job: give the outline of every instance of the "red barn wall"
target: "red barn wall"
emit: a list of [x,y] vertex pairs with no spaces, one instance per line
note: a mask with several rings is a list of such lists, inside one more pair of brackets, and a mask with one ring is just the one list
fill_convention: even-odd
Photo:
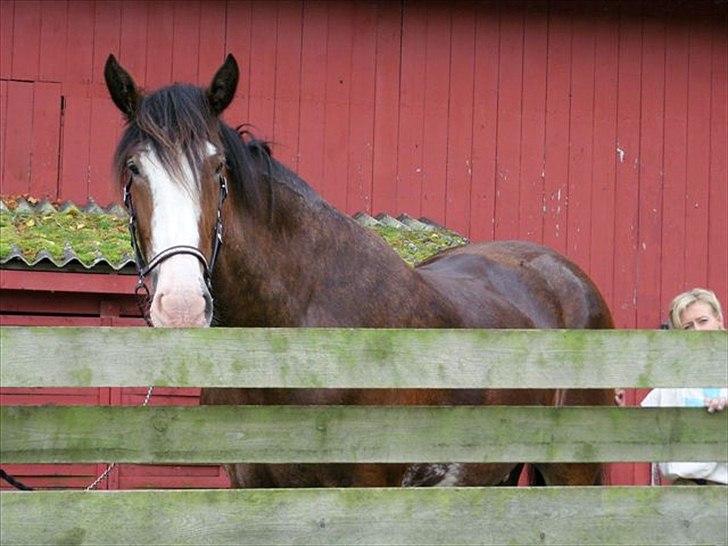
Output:
[[144,87],[153,88],[176,80],[205,84],[228,52],[235,54],[243,72],[237,96],[225,117],[230,124],[250,123],[257,135],[271,141],[276,156],[306,179],[341,210],[425,216],[478,240],[517,238],[543,242],[570,256],[592,276],[610,304],[619,327],[656,328],[672,296],[685,288],[708,285],[728,305],[728,20],[724,2],[405,2],[193,1],[162,2],[0,1],[0,192],[83,202],[91,198],[104,205],[120,198],[110,175],[110,159],[122,126],[120,116],[106,94],[102,71],[107,54],[114,53]]

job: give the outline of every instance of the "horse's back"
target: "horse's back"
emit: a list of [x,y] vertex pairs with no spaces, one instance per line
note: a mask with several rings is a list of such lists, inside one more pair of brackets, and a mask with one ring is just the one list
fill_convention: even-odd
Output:
[[421,264],[417,270],[427,282],[450,299],[461,312],[463,326],[495,328],[610,328],[614,325],[607,305],[596,287],[578,266],[553,250],[537,244],[523,241],[498,241],[471,244],[444,252]]

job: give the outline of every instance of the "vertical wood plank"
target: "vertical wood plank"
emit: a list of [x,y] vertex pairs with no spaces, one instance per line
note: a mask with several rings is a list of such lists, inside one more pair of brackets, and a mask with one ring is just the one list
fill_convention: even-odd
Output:
[[569,125],[570,129],[569,174],[567,196],[567,255],[588,273],[590,262],[590,227],[593,152],[594,95],[595,51],[595,36],[593,20],[589,15],[580,11],[574,16],[572,31],[571,101]]
[[352,3],[329,3],[326,84],[325,132],[324,137],[324,179],[320,188],[323,195],[334,206],[341,209],[345,208],[348,168],[349,102],[351,81],[352,23]]
[[664,19],[650,16],[645,20],[642,49],[643,63],[641,87],[642,91],[642,110],[640,132],[641,140],[640,145],[639,178],[640,182],[639,201],[639,232],[637,289],[639,293],[637,305],[637,328],[658,328],[662,314],[660,307],[661,259],[660,245],[661,241],[663,165],[664,106],[665,88],[665,36]]
[[[7,156],[6,145],[7,141],[6,137],[8,125],[7,121],[8,91],[8,81],[0,78],[0,186],[5,175],[5,161]],[[0,189],[0,194],[4,193],[4,187]]]
[[34,94],[32,120],[31,171],[29,190],[34,197],[56,199],[58,186],[58,161],[61,115],[61,84],[57,83],[35,82],[34,87]]
[[477,241],[494,239],[495,203],[498,99],[499,91],[500,4],[493,3],[478,7],[476,15],[476,52],[474,76],[473,149],[472,155],[473,169],[470,211],[470,237]]
[[250,84],[250,70],[251,2],[229,0],[227,4],[226,29],[226,52],[234,55],[238,63],[240,71],[240,78],[234,100],[223,116],[224,120],[234,128],[249,121],[248,111]]
[[59,195],[65,200],[69,200],[84,206],[89,196],[90,133],[91,129],[91,99],[87,90],[73,85],[64,85],[63,90],[65,108],[63,114],[61,160],[61,168],[59,190]]
[[[441,224],[445,224],[445,188],[447,157],[446,137],[448,129],[449,95],[451,54],[451,13],[449,5],[430,2],[427,5],[427,23],[424,109],[425,113],[423,143],[423,168],[421,206],[421,214],[426,218]],[[481,80],[476,73],[476,86]],[[476,87],[476,98],[480,95]]]
[[398,120],[400,85],[400,58],[402,13],[399,5],[387,2],[378,2],[379,13],[377,29],[376,87],[373,172],[372,209],[373,213],[384,212],[394,213],[396,207],[396,191],[397,159],[396,155]]
[[170,2],[155,2],[148,5],[147,20],[148,29],[146,40],[146,70],[144,79],[148,88],[153,89],[172,83],[173,52],[174,36],[174,5]]
[[173,58],[172,73],[172,80],[176,82],[197,84],[197,71],[198,65],[197,60],[199,52],[200,11],[201,7],[199,2],[195,0],[181,1],[177,0],[174,4]]
[[278,46],[276,52],[276,77],[274,104],[274,123],[273,132],[275,136],[274,149],[275,156],[288,167],[295,171],[298,167],[299,111],[301,83],[301,48],[303,3],[289,0],[278,3]]
[[[124,1],[121,7],[121,16],[122,20],[120,38],[120,62],[140,86],[146,86],[146,69],[148,25],[147,13],[148,3],[140,0]],[[154,34],[154,28],[150,32]],[[188,64],[191,59],[187,59]]]
[[249,121],[255,130],[256,136],[266,140],[276,140],[273,133],[274,117],[275,75],[275,60],[278,35],[277,26],[277,10],[274,3],[259,3],[255,2],[252,8],[251,54],[250,61],[250,88]]
[[423,138],[425,113],[424,105],[426,54],[427,5],[410,1],[404,5],[402,35],[400,100],[399,109],[399,123],[397,153],[398,159],[396,198],[395,208],[391,213],[406,213],[415,217],[420,215],[420,196],[422,184]]
[[374,117],[376,37],[377,6],[370,3],[362,3],[355,6],[352,43],[352,65],[350,99],[350,116],[348,172],[346,211],[351,214],[361,211],[371,213],[371,200],[373,148]]
[[323,181],[323,152],[324,140],[325,96],[326,56],[328,24],[328,15],[327,4],[323,2],[304,3],[303,14],[301,68],[301,79],[299,125],[299,174],[315,188],[319,188]]
[[[120,38],[123,26],[121,6],[121,2],[116,0],[95,3],[94,19],[93,48],[93,59],[92,80],[95,86],[105,88],[104,67],[109,54],[114,54],[119,60],[120,56]],[[133,74],[134,78],[140,78],[138,74]]]
[[0,194],[6,195],[29,193],[31,159],[33,102],[33,83],[12,81],[7,81],[7,113],[5,117],[7,125],[5,130],[4,165],[2,175],[0,179]]
[[41,25],[39,71],[39,79],[47,81],[61,82],[66,72],[67,47],[67,2],[44,2],[41,12]]
[[595,36],[596,44],[594,120],[592,180],[592,208],[590,254],[590,266],[591,276],[607,302],[611,302],[613,298],[613,259],[615,212],[616,141],[619,39],[619,20],[617,11],[612,11],[600,16],[596,23]]
[[703,287],[707,285],[709,193],[710,171],[710,101],[706,99],[711,96],[711,29],[699,19],[693,19],[691,23],[691,31],[689,45],[688,135],[687,140],[687,169],[686,222],[689,232],[686,242],[685,262],[686,266],[686,284],[688,288]]
[[638,194],[639,134],[641,107],[640,100],[641,91],[640,87],[642,66],[642,18],[622,12],[620,22],[620,37],[618,105],[616,182],[615,217],[614,268],[614,298],[611,308],[618,328],[634,328],[636,324],[636,266],[638,215],[637,205],[639,198]]
[[672,24],[669,28],[666,43],[665,78],[667,83],[665,87],[664,156],[663,210],[662,221],[661,301],[660,308],[664,316],[672,298],[685,289],[685,243],[686,239],[685,208],[687,153],[687,125],[689,26],[685,24],[676,25]]
[[549,17],[547,64],[547,86],[545,146],[546,152],[544,189],[545,197],[543,225],[543,240],[545,244],[562,253],[566,251],[566,204],[569,157],[569,129],[571,50],[571,14],[555,12],[553,7]]
[[37,79],[39,71],[41,25],[41,4],[38,0],[16,1],[14,7],[13,27],[12,68],[12,79],[32,81]]
[[83,0],[72,0],[68,2],[67,19],[67,43],[66,72],[63,82],[64,86],[71,84],[88,84],[92,81],[93,51],[94,5],[90,2]]
[[714,290],[723,304],[728,307],[728,151],[728,24],[724,18],[722,24],[719,19],[713,25],[711,107],[710,120],[711,131],[709,215],[708,269],[708,286]]
[[473,5],[458,2],[453,8],[452,17],[450,80],[450,94],[448,128],[446,195],[446,225],[459,233],[467,234],[470,226],[470,197],[472,170],[472,124],[474,83],[475,29]]
[[519,193],[519,221],[518,238],[537,242],[541,242],[543,237],[542,224],[544,196],[544,166],[545,106],[546,101],[547,31],[547,12],[542,4],[536,3],[529,6],[525,16],[524,33],[521,150],[521,177]]
[[199,46],[197,76],[194,81],[200,85],[208,85],[216,71],[221,65],[225,58],[225,0],[207,0],[200,9]]
[[14,31],[14,21],[15,1],[0,2],[0,78],[5,79],[10,79],[12,75],[13,47]]
[[509,239],[518,237],[521,139],[521,126],[523,79],[523,14],[520,10],[509,8],[502,9],[500,18],[501,32],[499,67],[498,131],[497,154],[495,223],[495,239]]

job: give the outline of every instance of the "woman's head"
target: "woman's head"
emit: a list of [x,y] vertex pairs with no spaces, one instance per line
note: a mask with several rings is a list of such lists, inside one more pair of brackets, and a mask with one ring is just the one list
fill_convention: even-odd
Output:
[[697,288],[680,294],[674,298],[670,306],[669,317],[670,327],[674,329],[719,330],[724,329],[724,322],[720,304],[714,292],[704,289]]

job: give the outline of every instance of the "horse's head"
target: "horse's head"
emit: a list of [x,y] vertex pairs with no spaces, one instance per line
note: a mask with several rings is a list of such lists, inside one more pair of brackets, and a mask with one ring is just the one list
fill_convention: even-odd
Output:
[[115,155],[115,170],[123,187],[126,206],[130,213],[132,237],[141,280],[150,276],[153,295],[150,314],[153,325],[183,327],[208,326],[212,318],[212,302],[210,281],[221,239],[223,201],[227,193],[227,170],[218,117],[233,99],[240,71],[235,60],[230,54],[207,89],[176,84],[146,95],[138,89],[129,73],[110,54],[105,67],[105,79],[112,99],[129,121]]

